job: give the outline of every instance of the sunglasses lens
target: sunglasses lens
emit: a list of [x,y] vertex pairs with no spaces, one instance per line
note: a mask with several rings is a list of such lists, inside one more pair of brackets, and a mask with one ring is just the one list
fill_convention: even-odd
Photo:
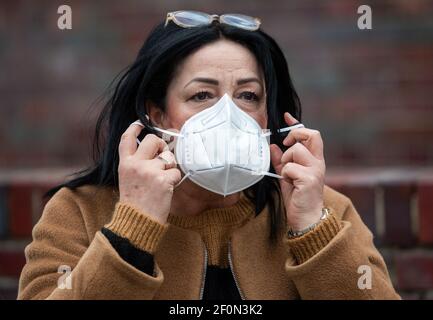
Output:
[[209,24],[211,20],[211,18],[208,14],[200,12],[194,11],[179,11],[174,14],[175,19],[181,24],[188,27],[194,27],[202,25]]
[[248,30],[256,30],[258,29],[260,24],[255,18],[248,16],[240,14],[226,14],[221,16],[221,20],[225,23],[234,26]]

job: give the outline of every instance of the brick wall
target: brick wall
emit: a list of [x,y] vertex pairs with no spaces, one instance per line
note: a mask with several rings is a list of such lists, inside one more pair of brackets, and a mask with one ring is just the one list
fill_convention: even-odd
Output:
[[[386,261],[394,284],[399,293],[406,299],[433,299],[433,209],[433,169],[401,169],[352,169],[351,171],[335,169],[328,170],[327,184],[350,197],[365,223],[374,234],[374,240]],[[69,170],[38,170],[11,172],[0,174],[0,299],[15,298],[18,278],[25,261],[23,248],[30,242],[32,226],[39,219],[44,203],[41,198],[42,193],[60,179]],[[49,181],[46,177],[51,177]]]
[[[327,161],[333,165],[381,166],[398,165],[433,165],[433,148],[426,147],[433,138],[433,102],[430,89],[433,82],[433,2],[429,0],[331,0],[327,1],[305,0],[249,0],[247,5],[242,1],[203,0],[199,1],[108,1],[20,1],[0,2],[0,112],[0,167],[5,168],[52,166],[74,166],[88,161],[89,136],[99,104],[93,109],[88,109],[119,71],[131,62],[152,26],[165,17],[167,11],[189,8],[209,12],[242,12],[262,18],[264,30],[274,36],[285,52],[294,81],[304,106],[305,125],[322,130],[325,141]],[[373,30],[361,31],[357,28],[357,7],[362,4],[370,4],[373,14]],[[57,7],[65,2],[72,7],[73,30],[62,31],[57,28]]]
[[[31,229],[41,213],[43,205],[40,199],[42,192],[65,173],[57,167],[82,167],[89,159],[90,140],[95,118],[101,106],[96,100],[119,71],[131,62],[152,26],[163,18],[168,10],[193,9],[212,13],[241,12],[260,17],[263,22],[263,29],[275,38],[285,52],[294,82],[303,103],[304,124],[321,131],[324,141],[330,184],[352,197],[363,218],[376,235],[375,240],[387,261],[398,290],[407,298],[433,298],[433,221],[431,172],[425,168],[433,167],[433,101],[430,96],[433,79],[433,0],[326,0],[266,0],[232,1],[223,0],[149,1],[135,0],[59,1],[50,0],[42,1],[0,1],[0,297],[15,297],[17,278],[24,260],[23,248],[28,243]],[[373,12],[373,30],[358,31],[356,8],[362,4],[370,5]],[[73,14],[73,30],[61,31],[57,28],[57,7],[62,4],[70,4]]]

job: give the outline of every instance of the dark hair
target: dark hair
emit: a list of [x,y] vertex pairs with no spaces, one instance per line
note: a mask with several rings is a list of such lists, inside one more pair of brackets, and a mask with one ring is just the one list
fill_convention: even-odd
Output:
[[[171,22],[166,26],[162,23],[154,28],[141,48],[135,61],[118,78],[108,100],[99,116],[95,129],[93,163],[90,167],[75,174],[73,179],[48,191],[46,196],[53,196],[62,186],[72,189],[85,185],[92,185],[118,187],[118,146],[122,134],[130,124],[139,118],[145,126],[144,133],[156,133],[152,128],[146,116],[145,102],[149,100],[164,111],[166,92],[176,66],[182,60],[200,47],[223,38],[236,42],[246,47],[254,54],[264,73],[267,98],[268,127],[273,133],[279,128],[285,126],[283,113],[288,111],[300,121],[301,115],[300,101],[292,83],[285,57],[274,39],[261,30],[251,31],[217,23],[208,26],[192,28],[181,28]],[[266,176],[247,190],[246,194],[254,202],[256,215],[268,205],[270,216],[270,239],[275,241],[285,222],[285,213],[281,208],[279,184],[277,180]],[[276,143],[284,150],[281,137],[272,134],[270,143]]]

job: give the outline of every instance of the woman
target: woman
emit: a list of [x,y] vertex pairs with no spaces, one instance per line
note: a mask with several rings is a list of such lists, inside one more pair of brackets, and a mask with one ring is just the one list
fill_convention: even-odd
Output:
[[[166,21],[155,28],[142,47],[135,61],[119,80],[97,123],[96,148],[101,151],[92,167],[73,180],[52,190],[51,198],[33,232],[33,241],[26,249],[27,262],[20,278],[19,299],[399,299],[391,283],[384,261],[372,243],[372,236],[348,198],[324,185],[325,167],[322,139],[318,131],[297,126],[285,136],[278,129],[297,124],[301,117],[300,103],[292,84],[283,54],[274,40],[262,31],[258,19],[240,15],[211,16],[203,13],[182,11],[168,14]],[[232,156],[234,151],[248,157],[244,163]],[[181,162],[191,154],[207,163],[198,164],[198,159]],[[170,135],[178,136],[174,144],[170,142]],[[270,137],[271,145],[262,142]],[[222,156],[223,149],[231,154]],[[367,270],[364,276],[357,270]]]

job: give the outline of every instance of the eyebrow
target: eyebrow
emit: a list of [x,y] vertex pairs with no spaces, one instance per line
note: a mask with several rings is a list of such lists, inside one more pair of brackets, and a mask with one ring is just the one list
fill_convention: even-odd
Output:
[[[188,82],[184,87],[185,88],[189,85],[194,82],[200,82],[209,84],[214,85],[218,85],[219,83],[219,81],[215,79],[211,78],[199,77],[197,77]],[[245,78],[237,80],[237,84],[240,85],[242,85],[251,82],[257,82],[261,87],[262,85],[262,84],[260,80],[258,78],[254,77],[249,77],[251,78]]]

